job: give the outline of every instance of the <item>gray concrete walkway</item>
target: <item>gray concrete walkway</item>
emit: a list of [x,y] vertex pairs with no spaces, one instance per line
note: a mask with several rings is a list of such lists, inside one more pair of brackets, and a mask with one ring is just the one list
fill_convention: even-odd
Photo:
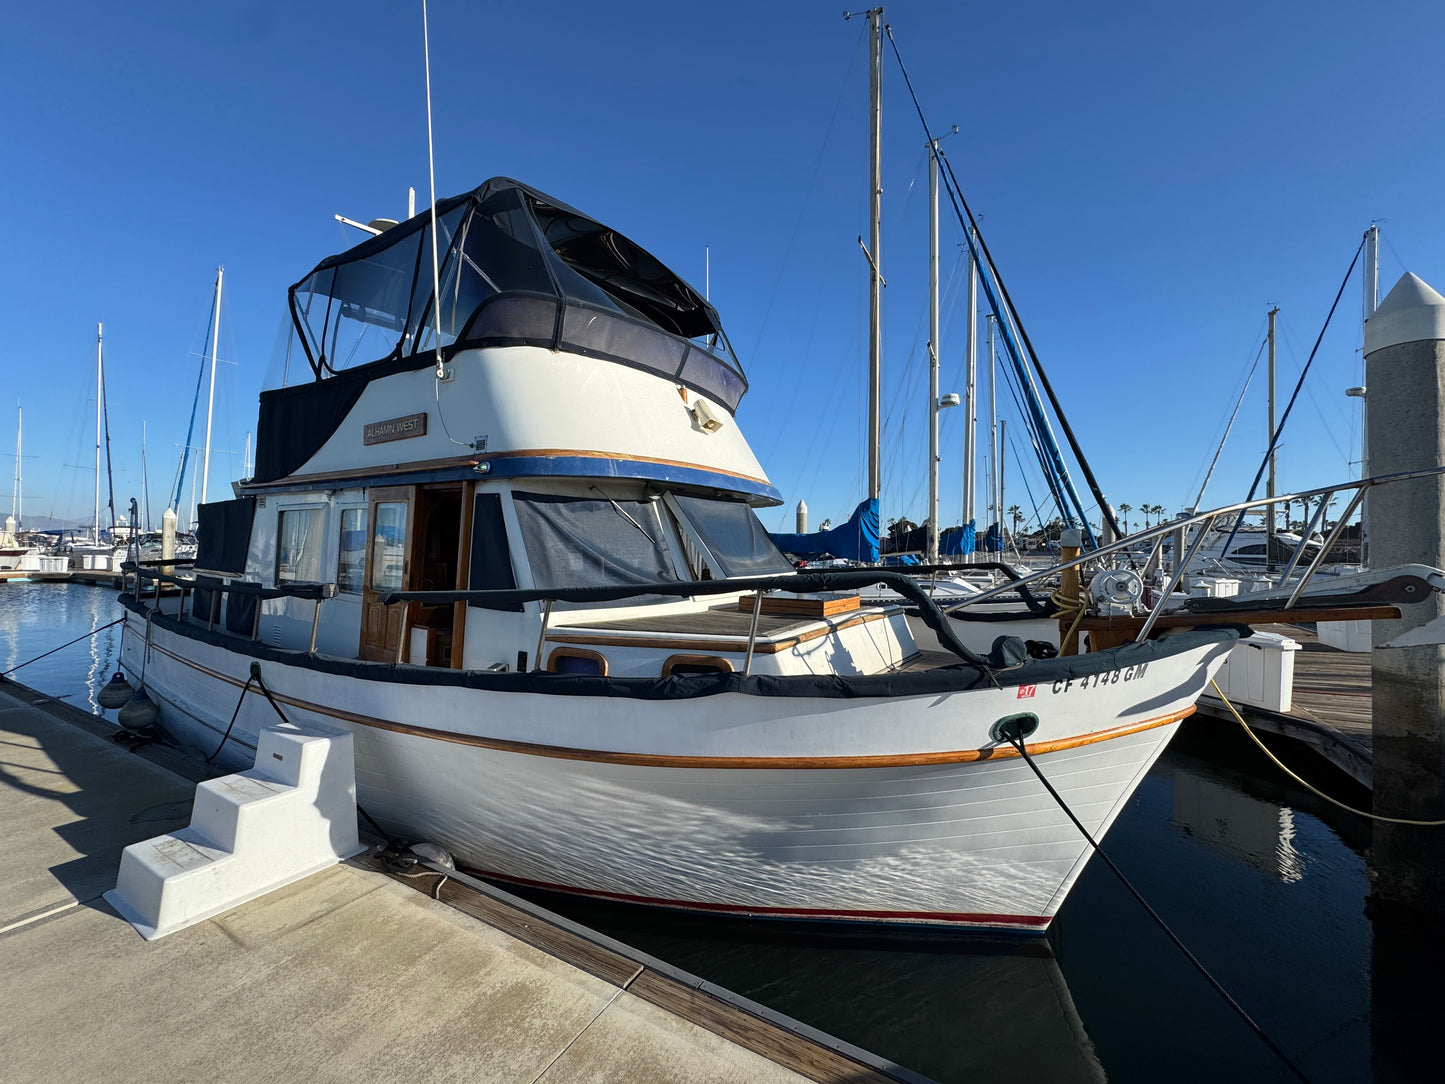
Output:
[[[23,687],[0,683],[0,852],[6,858],[0,892],[0,1074],[7,1082],[122,1081],[477,1081],[782,1082],[808,1079],[627,989],[645,967],[608,979],[573,965],[379,873],[342,865],[155,942],[145,942],[99,898],[113,884],[122,847],[187,823],[193,783],[76,725],[67,705],[45,704]],[[881,1078],[860,1064],[841,1068],[832,1056],[829,1070],[811,1079],[863,1081]]]

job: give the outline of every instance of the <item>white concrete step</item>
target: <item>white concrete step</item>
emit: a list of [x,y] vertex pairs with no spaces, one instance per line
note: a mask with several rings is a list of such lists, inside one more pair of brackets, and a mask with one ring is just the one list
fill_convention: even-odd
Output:
[[357,831],[352,735],[348,732],[279,726],[261,732],[254,769],[198,784],[190,826],[185,829],[130,846],[123,854],[116,886],[104,898],[147,939],[154,939],[211,917],[334,864],[363,850]]

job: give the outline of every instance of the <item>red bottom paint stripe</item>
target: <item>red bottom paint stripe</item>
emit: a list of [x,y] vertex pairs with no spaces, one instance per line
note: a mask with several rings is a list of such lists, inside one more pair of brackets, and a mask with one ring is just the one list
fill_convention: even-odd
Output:
[[841,910],[756,906],[675,900],[563,886],[463,865],[462,871],[481,878],[552,892],[625,903],[744,917],[767,917],[864,922],[894,922],[1044,930],[1052,920],[1052,916],[876,910]]

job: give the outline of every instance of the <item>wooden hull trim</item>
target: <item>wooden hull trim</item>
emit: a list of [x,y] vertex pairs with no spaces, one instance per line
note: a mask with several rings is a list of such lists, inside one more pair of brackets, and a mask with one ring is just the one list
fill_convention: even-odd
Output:
[[[385,720],[319,704],[275,692],[273,696],[280,703],[356,725],[427,739],[522,755],[633,766],[700,769],[751,770],[839,770],[942,765],[1014,758],[1020,754],[1010,745],[1001,743],[981,748],[948,751],[839,757],[765,757],[693,756],[584,749],[483,737]],[[1186,709],[1088,734],[1025,745],[1029,755],[1041,755],[1086,746],[1176,723],[1196,711],[1192,704]],[[153,643],[151,650],[239,689],[243,682],[195,662]]]

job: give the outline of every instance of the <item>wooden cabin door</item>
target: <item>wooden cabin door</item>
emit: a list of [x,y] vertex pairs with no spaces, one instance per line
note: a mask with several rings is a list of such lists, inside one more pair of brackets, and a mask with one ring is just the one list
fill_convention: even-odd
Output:
[[363,590],[361,637],[358,655],[361,659],[386,662],[401,661],[402,617],[406,604],[382,605],[377,596],[386,591],[410,588],[410,576],[414,487],[401,486],[373,489],[370,494],[365,575]]

